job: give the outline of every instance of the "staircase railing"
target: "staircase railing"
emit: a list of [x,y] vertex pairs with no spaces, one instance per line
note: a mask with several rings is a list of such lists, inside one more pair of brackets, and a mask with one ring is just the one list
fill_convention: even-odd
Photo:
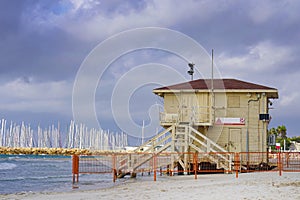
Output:
[[[192,127],[189,127],[190,131],[189,133],[189,137],[192,139],[190,144],[189,145],[194,149],[199,152],[213,152],[217,154],[214,155],[216,155],[224,162],[220,162],[220,160],[215,158],[215,157],[208,155],[209,158],[218,165],[223,168],[227,170],[231,170],[232,162],[231,154],[228,153],[228,152],[213,141],[198,131]],[[206,151],[193,144],[194,141],[200,144],[207,149],[206,150]],[[204,140],[202,141],[192,134],[193,133]],[[224,154],[217,153],[218,152],[224,152]],[[229,158],[226,157],[228,156]]]
[[[134,151],[135,155],[133,160],[131,156],[127,156],[119,162],[123,164],[118,168],[126,170],[133,171],[142,165],[150,160],[155,155],[167,150],[169,148],[175,152],[187,151],[187,148],[180,148],[183,147],[190,147],[197,151],[202,153],[206,151],[208,153],[206,156],[209,160],[217,164],[217,168],[223,168],[226,170],[230,170],[233,163],[231,156],[228,152],[213,141],[209,138],[201,133],[193,127],[186,125],[172,125],[148,141],[143,144]],[[184,164],[179,156],[175,158],[170,160],[170,164],[174,162],[174,161],[178,161],[182,166],[187,165],[187,157],[184,158]],[[208,152],[213,152],[212,156]],[[186,131],[182,131],[183,127]],[[199,145],[194,144],[198,143]]]
[[134,152],[142,152],[140,151],[147,152],[153,152],[155,148],[159,148],[159,145],[163,144],[163,142],[165,142],[169,139],[171,138],[171,134],[166,134],[169,133],[174,127],[175,126],[170,126],[170,127],[166,129],[146,142],[140,146],[136,149],[135,148]]
[[[148,161],[153,157],[153,155],[161,152],[165,150],[171,146],[171,143],[172,133],[168,133],[173,130],[175,126],[171,126],[149,140],[134,150],[134,153],[142,153],[135,159],[139,161],[136,163],[132,163],[132,159],[130,157],[126,157],[120,161],[120,163],[124,163],[118,168],[120,169],[124,169],[128,168],[129,171],[133,171]],[[153,154],[149,154],[152,153],[154,153]]]

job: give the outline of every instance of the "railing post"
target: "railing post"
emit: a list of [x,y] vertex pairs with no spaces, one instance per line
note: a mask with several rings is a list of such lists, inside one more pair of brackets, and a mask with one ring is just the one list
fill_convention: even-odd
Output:
[[289,168],[289,163],[290,153],[289,152],[285,152],[284,154],[286,158],[286,167]]
[[198,163],[198,152],[195,152],[194,155],[194,167],[195,179],[197,179],[197,175]]
[[267,162],[267,166],[269,169],[269,147],[267,147],[267,153],[266,151],[267,155],[266,162]]
[[156,159],[157,156],[154,152],[153,157],[153,168],[154,176],[154,180],[155,182],[157,177],[156,176],[156,164],[157,166],[156,162],[157,158]]
[[73,185],[74,183],[79,181],[79,159],[78,155],[73,155],[72,158],[72,167],[73,181]]
[[238,178],[239,169],[240,161],[239,156],[240,158],[239,153],[235,153],[234,157],[235,156],[234,162],[235,160],[235,168],[236,174],[236,178]]
[[278,162],[279,176],[283,175],[282,174],[282,164],[281,157],[281,153],[279,150],[278,157]]

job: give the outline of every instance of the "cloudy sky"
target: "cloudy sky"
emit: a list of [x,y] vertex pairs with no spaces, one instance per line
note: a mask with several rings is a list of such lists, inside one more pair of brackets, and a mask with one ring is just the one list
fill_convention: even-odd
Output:
[[[154,27],[171,30],[191,38],[208,52],[213,48],[217,74],[224,78],[234,78],[278,88],[280,98],[273,103],[271,127],[286,125],[289,136],[300,135],[297,125],[300,118],[299,92],[300,78],[300,12],[300,2],[291,0],[281,1],[247,1],[171,0],[128,1],[124,0],[63,0],[59,1],[47,0],[0,0],[0,7],[0,117],[15,122],[24,121],[35,126],[39,124],[45,127],[58,122],[67,125],[74,115],[74,105],[72,101],[74,86],[82,69],[91,60],[98,63],[100,69],[105,67],[101,65],[106,55],[135,42],[132,38],[126,42],[125,38],[116,45],[112,45],[104,52],[98,51],[98,60],[89,56],[106,41],[110,42],[121,33],[137,28]],[[175,83],[171,78],[161,76],[159,81],[140,83],[138,79],[157,78],[160,73],[148,73],[144,70],[148,63],[156,63],[155,66],[170,70],[181,75],[182,80],[188,80],[187,62],[179,56],[162,50],[142,48],[134,51],[119,53],[118,57],[110,62],[96,82],[97,86],[94,92],[94,101],[95,114],[102,128],[117,131],[123,130],[116,121],[115,116],[122,118],[122,114],[112,110],[110,105],[119,103],[113,100],[114,92],[122,89],[125,80],[136,80],[133,91],[125,103],[132,119],[130,123],[141,124],[144,118],[146,125],[151,121],[148,113],[155,113],[154,104],[160,104],[161,100],[151,93],[152,89],[166,82]],[[201,72],[195,74],[195,78],[209,78],[204,72],[211,67],[198,64],[194,54],[189,59],[196,63],[197,69]],[[115,96],[119,100],[127,97]],[[175,39],[172,45],[176,46]],[[84,110],[85,106],[78,108]],[[124,114],[123,119],[128,118]]]

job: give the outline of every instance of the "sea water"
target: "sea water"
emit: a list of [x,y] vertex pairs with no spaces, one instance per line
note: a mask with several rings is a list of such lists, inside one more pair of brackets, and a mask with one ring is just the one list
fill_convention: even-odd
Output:
[[70,156],[61,156],[39,155],[0,155],[0,194],[4,194],[28,192],[49,192],[53,191],[57,192],[64,191],[70,191],[77,187],[80,190],[95,189],[109,187],[114,185],[111,174],[80,174],[78,183],[75,188],[72,182],[72,161]]

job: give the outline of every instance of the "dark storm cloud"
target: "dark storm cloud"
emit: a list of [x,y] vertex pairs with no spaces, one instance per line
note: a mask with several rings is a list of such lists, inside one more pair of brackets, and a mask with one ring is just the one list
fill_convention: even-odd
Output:
[[[226,0],[223,4],[219,2],[219,9],[214,11],[214,15],[210,15],[208,20],[204,20],[203,17],[192,17],[179,24],[175,24],[174,28],[186,33],[196,39],[207,48],[215,48],[218,52],[225,51],[232,54],[245,54],[245,47],[258,43],[265,40],[270,40],[277,44],[296,45],[295,41],[299,40],[299,31],[300,27],[299,14],[295,11],[300,9],[300,4],[296,2],[291,3],[287,3],[283,1],[275,2],[276,6],[269,6],[268,9],[272,10],[272,15],[264,20],[259,21],[259,16],[263,11],[256,11],[256,9],[260,7],[259,1],[237,1],[233,4]],[[253,19],[255,15],[258,19]]]
[[[78,68],[85,55],[90,49],[90,44],[84,44],[58,27],[34,24],[30,24],[30,21],[27,21],[26,16],[31,15],[30,11],[35,9],[36,5],[40,5],[38,1],[1,1],[1,8],[8,11],[1,12],[1,35],[0,42],[1,46],[0,51],[1,58],[0,63],[0,72],[1,76],[10,77],[12,78],[22,76],[32,76],[41,79],[51,80],[72,79],[75,75]],[[52,1],[43,1],[43,6],[49,9],[55,3]]]
[[[1,114],[5,113],[11,118],[19,119],[26,116],[26,110],[35,109],[35,113],[50,113],[48,119],[53,118],[53,111],[65,110],[71,110],[71,94],[73,81],[82,62],[92,49],[107,38],[124,30],[148,26],[155,26],[173,29],[181,32],[193,38],[209,52],[213,47],[215,54],[215,61],[224,77],[231,77],[272,86],[279,89],[280,97],[276,105],[280,108],[273,111],[277,121],[288,125],[288,129],[295,133],[298,131],[289,119],[299,118],[299,107],[297,101],[300,97],[298,90],[300,71],[299,47],[300,39],[300,1],[205,1],[162,1],[158,0],[146,1],[121,1],[117,0],[105,1],[64,0],[60,1],[45,0],[41,1],[27,0],[0,0],[0,86],[5,96],[1,98]],[[111,81],[104,84],[111,85],[129,69],[140,63],[157,61],[161,63],[168,64],[186,75],[181,63],[165,54],[154,56],[146,53],[144,58],[133,53],[127,68],[126,63],[118,62],[118,66],[112,66],[111,71],[103,81]],[[103,97],[99,101],[105,99],[105,104],[101,105],[105,108],[110,106],[109,95]],[[131,108],[132,114],[137,113],[138,118],[144,118],[138,115],[143,105],[136,109]],[[12,103],[22,102],[24,104],[17,105],[22,116],[16,116],[18,111]],[[45,91],[50,94],[43,99],[36,93]],[[109,94],[109,89],[104,86],[100,94]],[[28,92],[20,96],[11,92],[20,93],[25,87]],[[38,102],[38,108],[31,106],[32,102]],[[103,120],[108,124],[113,124],[108,118]],[[35,117],[31,116],[26,117],[33,121]],[[49,105],[53,105],[56,109],[52,109]],[[47,117],[43,117],[43,121],[47,121]],[[58,113],[60,120],[62,113]],[[66,115],[71,116],[71,112]]]
[[26,6],[26,2],[24,1],[0,1],[1,12],[0,13],[0,25],[1,29],[0,31],[0,35],[2,39],[16,33],[19,29],[20,25],[20,20],[22,13],[23,10]]

